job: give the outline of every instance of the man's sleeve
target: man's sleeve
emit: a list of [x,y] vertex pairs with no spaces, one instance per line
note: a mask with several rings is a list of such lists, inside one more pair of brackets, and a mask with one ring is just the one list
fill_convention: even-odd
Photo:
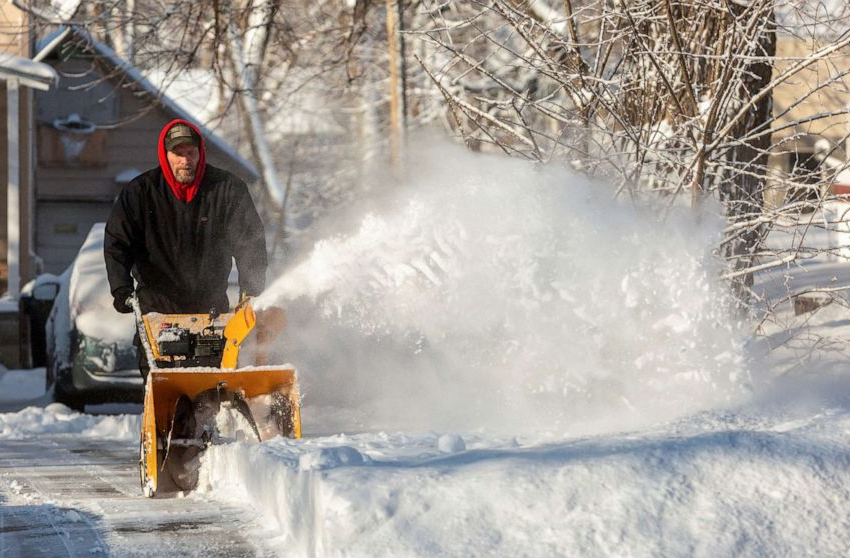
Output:
[[127,186],[121,192],[106,223],[104,241],[104,254],[110,291],[114,295],[118,290],[128,288],[133,289],[133,280],[131,274],[131,270],[134,264],[134,232],[136,228],[133,221],[134,213],[131,208],[129,186]]
[[230,229],[232,235],[232,244],[239,277],[239,289],[250,296],[255,296],[261,293],[265,288],[266,270],[268,266],[264,227],[246,185],[242,182],[237,189],[238,193],[235,209]]

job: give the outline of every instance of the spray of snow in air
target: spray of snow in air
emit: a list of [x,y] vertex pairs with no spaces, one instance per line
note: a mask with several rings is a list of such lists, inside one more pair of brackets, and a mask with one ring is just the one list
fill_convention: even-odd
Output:
[[653,211],[613,199],[611,190],[562,170],[469,153],[452,146],[430,144],[409,150],[417,156],[402,180],[357,218],[349,231],[326,236],[301,262],[286,269],[256,302],[258,309],[275,304],[288,310],[289,325],[280,345],[280,359],[297,364],[304,395],[304,425],[330,430],[413,428],[456,431],[478,429],[575,431],[592,423],[594,428],[634,426],[636,422],[659,420],[727,403],[745,392],[748,382],[741,344],[711,251],[719,236],[720,222],[684,209],[661,222]]

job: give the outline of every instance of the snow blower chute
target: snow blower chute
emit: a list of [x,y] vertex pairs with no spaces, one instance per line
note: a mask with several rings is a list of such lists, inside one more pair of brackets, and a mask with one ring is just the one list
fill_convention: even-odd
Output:
[[[283,327],[283,313],[278,308],[254,314],[249,300],[242,303],[232,313],[186,314],[142,314],[136,298],[129,301],[134,310],[139,334],[147,355],[150,371],[146,380],[140,444],[140,477],[142,489],[146,496],[194,489],[197,483],[200,454],[210,445],[232,441],[263,441],[276,436],[301,438],[299,398],[295,371],[290,366],[266,366],[267,345]],[[252,346],[255,366],[237,368],[238,353],[246,342]]]

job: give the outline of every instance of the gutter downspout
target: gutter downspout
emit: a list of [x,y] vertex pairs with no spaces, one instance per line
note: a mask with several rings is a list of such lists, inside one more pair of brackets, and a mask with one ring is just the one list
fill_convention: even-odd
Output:
[[28,154],[26,184],[27,199],[23,213],[27,232],[27,259],[26,264],[23,268],[27,275],[26,280],[32,279],[42,272],[43,260],[35,253],[35,225],[36,221],[35,214],[36,203],[35,196],[35,178],[37,155],[37,147],[34,112],[35,112],[34,91],[30,88],[25,88],[26,104],[30,111],[27,121],[27,131],[26,135],[29,147]]
[[6,81],[7,95],[7,128],[8,150],[8,179],[7,202],[7,252],[8,274],[8,296],[14,300],[18,298],[20,291],[20,149],[19,141],[20,135],[20,86],[18,80],[12,79]]

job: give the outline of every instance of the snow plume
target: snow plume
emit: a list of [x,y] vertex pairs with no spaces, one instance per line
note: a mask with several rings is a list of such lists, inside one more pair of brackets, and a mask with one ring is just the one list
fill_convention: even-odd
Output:
[[570,431],[629,427],[727,403],[747,391],[748,375],[743,361],[742,338],[730,316],[728,300],[711,253],[719,237],[721,221],[684,210],[661,223],[652,210],[613,200],[611,190],[559,169],[469,153],[457,147],[431,144],[409,150],[418,156],[402,183],[395,185],[347,232],[318,241],[305,260],[285,271],[256,302],[257,309],[276,304],[288,310],[289,322],[278,357],[298,365],[304,398],[304,426],[332,431],[358,429],[541,430]]

